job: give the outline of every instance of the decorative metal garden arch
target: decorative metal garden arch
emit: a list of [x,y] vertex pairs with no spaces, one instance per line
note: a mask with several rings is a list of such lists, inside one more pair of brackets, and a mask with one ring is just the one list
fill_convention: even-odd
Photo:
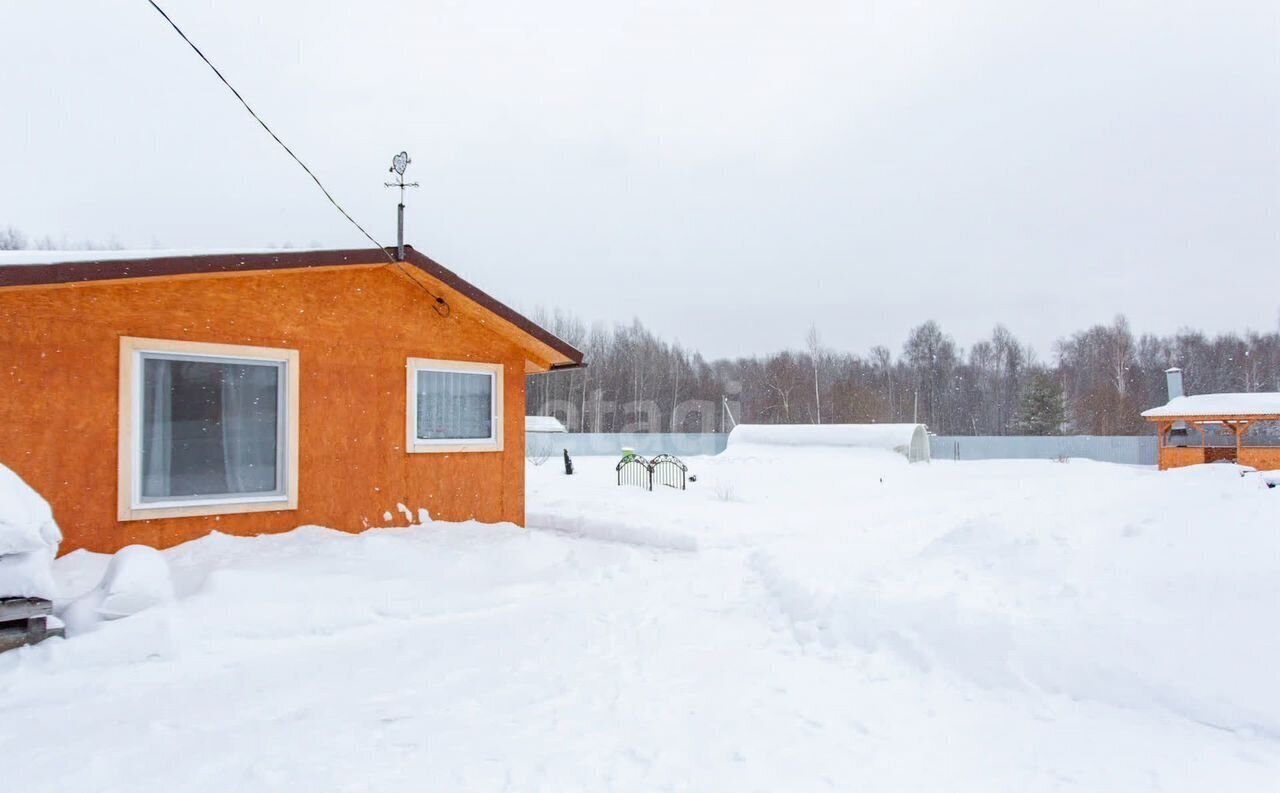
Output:
[[650,460],[638,455],[628,454],[616,465],[617,481],[618,485],[629,485],[638,486],[650,491],[657,485],[685,491],[687,483],[690,479],[686,464],[673,454],[658,454]]

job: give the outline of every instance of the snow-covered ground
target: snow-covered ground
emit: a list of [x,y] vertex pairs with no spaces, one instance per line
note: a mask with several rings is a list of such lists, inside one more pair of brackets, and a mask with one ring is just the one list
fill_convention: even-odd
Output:
[[[621,489],[613,484],[613,459],[578,458],[576,476],[565,477],[556,459],[529,469],[529,528],[439,523],[353,535],[316,528],[257,538],[208,537],[165,552],[177,588],[174,603],[99,626],[94,632],[0,655],[0,749],[6,786],[23,791],[581,791],[618,790],[759,791],[1263,791],[1280,781],[1280,492],[1228,465],[1166,472],[1073,460],[909,464],[892,454],[855,450],[740,447],[689,462],[698,479],[687,492]],[[94,587],[107,558],[76,551],[55,567],[65,598]]]

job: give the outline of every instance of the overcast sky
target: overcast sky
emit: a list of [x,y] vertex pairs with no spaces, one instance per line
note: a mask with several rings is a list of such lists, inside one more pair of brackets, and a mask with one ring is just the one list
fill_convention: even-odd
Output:
[[[1048,360],[1053,339],[1124,311],[1139,331],[1275,329],[1280,321],[1280,2],[1031,2],[863,2],[654,0],[650,2],[429,0],[345,2],[166,0],[161,4],[376,238],[393,245],[396,194],[382,187],[392,153],[407,148],[419,188],[408,197],[408,242],[519,308],[562,306],[592,321],[641,319],[661,333],[717,357],[799,347],[811,321],[831,346],[860,352],[881,343],[898,351],[909,327],[932,317],[966,347],[1002,321]],[[116,241],[128,247],[211,248],[366,244],[145,1],[0,2],[0,222],[35,236]]]

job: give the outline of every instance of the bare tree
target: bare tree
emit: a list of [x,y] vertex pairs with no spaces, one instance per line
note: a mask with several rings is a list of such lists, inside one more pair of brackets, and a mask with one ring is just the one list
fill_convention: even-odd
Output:
[[775,421],[771,423],[792,423],[792,395],[800,386],[804,378],[801,365],[796,357],[788,351],[769,359],[764,368],[765,377],[764,384],[773,397],[773,403],[770,407],[781,421]]
[[820,369],[823,353],[819,334],[815,324],[811,324],[806,337],[806,344],[813,367],[813,380],[815,404],[815,423],[822,424],[821,392],[820,387]]
[[[530,411],[545,414],[547,405],[571,430],[615,432],[627,427],[638,431],[711,431],[723,411],[722,395],[731,394],[735,422],[751,423],[810,422],[880,422],[909,420],[917,393],[921,418],[939,433],[1076,432],[1098,434],[1142,433],[1148,429],[1138,416],[1142,409],[1166,402],[1164,368],[1183,367],[1188,393],[1280,389],[1280,332],[1208,335],[1190,329],[1171,336],[1144,335],[1136,340],[1125,319],[1085,329],[1058,342],[1051,365],[1038,364],[1033,351],[1002,326],[964,352],[932,321],[914,328],[896,359],[887,346],[875,346],[864,356],[825,349],[811,327],[805,351],[784,350],[761,356],[707,361],[690,349],[664,341],[638,321],[611,327],[597,322],[588,332],[583,323],[561,312],[539,313],[552,331],[584,350],[590,368],[538,375],[526,391]],[[1066,416],[1065,426],[1051,414],[1059,392]]]
[[25,236],[12,226],[8,226],[0,230],[0,250],[22,250],[27,248],[27,242]]

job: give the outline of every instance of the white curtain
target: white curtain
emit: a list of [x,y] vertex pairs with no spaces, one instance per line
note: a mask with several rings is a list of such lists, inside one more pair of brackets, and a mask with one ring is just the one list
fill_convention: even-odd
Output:
[[276,366],[251,365],[219,365],[222,369],[219,424],[222,436],[223,462],[228,493],[268,492],[276,489],[278,429],[278,392],[279,370]]
[[172,379],[171,361],[148,359],[144,361],[142,427],[142,485],[141,492],[144,497],[162,497],[170,495],[172,491]]
[[493,420],[493,377],[480,373],[423,370],[418,372],[417,415],[417,436],[424,440],[468,440],[487,439],[492,436]]

